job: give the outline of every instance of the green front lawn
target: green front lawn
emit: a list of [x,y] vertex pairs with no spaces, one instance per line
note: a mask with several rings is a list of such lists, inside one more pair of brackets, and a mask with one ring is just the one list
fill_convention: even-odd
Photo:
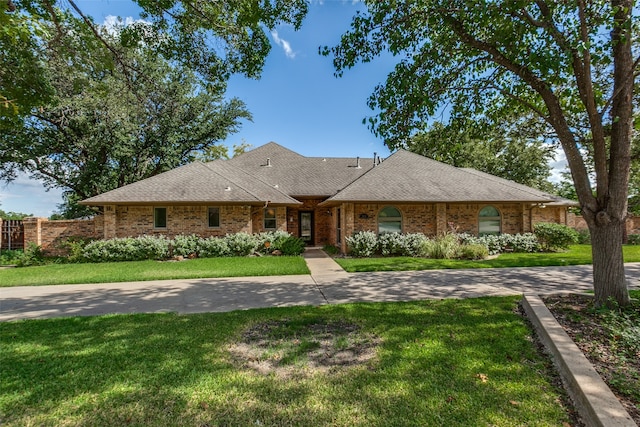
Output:
[[41,266],[8,269],[0,270],[0,287],[66,284],[105,283],[114,282],[137,281],[172,279],[211,278],[224,277],[262,276],[310,274],[303,257],[280,256],[282,257],[248,257],[206,258],[175,262],[144,261],[109,263],[66,264],[52,264]]
[[[571,423],[561,402],[562,393],[551,379],[548,360],[538,353],[527,324],[516,311],[517,297],[283,308],[191,315],[162,314],[128,315],[20,321],[0,323],[0,419],[3,426],[53,425],[202,426],[457,426],[483,425],[502,426],[557,426]],[[310,363],[311,352],[328,342],[347,353],[354,343],[374,343],[373,351],[365,361],[323,369],[323,358],[316,364]],[[252,353],[238,344],[244,341],[246,347],[263,345],[262,353]],[[326,325],[340,325],[327,336]]]
[[[568,252],[552,253],[505,253],[494,259],[476,261],[462,260],[447,260],[405,257],[343,258],[334,259],[348,272],[395,271],[429,270],[436,269],[492,268],[580,265],[592,264],[591,245],[573,245]],[[640,245],[628,245],[623,247],[625,262],[640,262]]]

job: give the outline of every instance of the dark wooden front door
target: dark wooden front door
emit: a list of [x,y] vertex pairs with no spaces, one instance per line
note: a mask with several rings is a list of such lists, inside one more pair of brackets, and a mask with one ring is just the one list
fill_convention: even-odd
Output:
[[299,235],[302,240],[308,245],[314,245],[314,215],[312,211],[300,211],[299,214]]

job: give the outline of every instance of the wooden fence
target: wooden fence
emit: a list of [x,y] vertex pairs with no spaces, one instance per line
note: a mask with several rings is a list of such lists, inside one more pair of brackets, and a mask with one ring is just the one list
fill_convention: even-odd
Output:
[[15,250],[24,248],[24,228],[23,221],[19,220],[4,220],[0,219],[0,249],[5,250]]

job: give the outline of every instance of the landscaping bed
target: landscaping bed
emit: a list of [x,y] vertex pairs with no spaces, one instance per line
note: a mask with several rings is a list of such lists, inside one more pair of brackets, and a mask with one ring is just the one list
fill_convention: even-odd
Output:
[[621,402],[636,423],[640,426],[640,300],[640,291],[630,291],[636,299],[631,306],[623,311],[602,309],[598,310],[594,308],[593,297],[589,295],[575,294],[559,295],[544,298],[544,302],[567,333],[573,340]]

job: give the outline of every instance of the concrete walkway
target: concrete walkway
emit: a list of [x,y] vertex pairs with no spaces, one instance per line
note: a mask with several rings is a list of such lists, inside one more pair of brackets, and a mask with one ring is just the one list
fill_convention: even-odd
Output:
[[[320,250],[311,248],[304,255],[310,269],[311,275],[172,280],[99,284],[0,288],[0,321],[34,318],[99,315],[108,313],[175,312],[181,313],[220,312],[252,308],[361,302],[394,301],[508,295],[528,293],[543,294],[592,290],[591,266],[450,270],[440,270],[409,272],[346,273],[329,257]],[[630,287],[640,287],[640,263],[625,264]]]

